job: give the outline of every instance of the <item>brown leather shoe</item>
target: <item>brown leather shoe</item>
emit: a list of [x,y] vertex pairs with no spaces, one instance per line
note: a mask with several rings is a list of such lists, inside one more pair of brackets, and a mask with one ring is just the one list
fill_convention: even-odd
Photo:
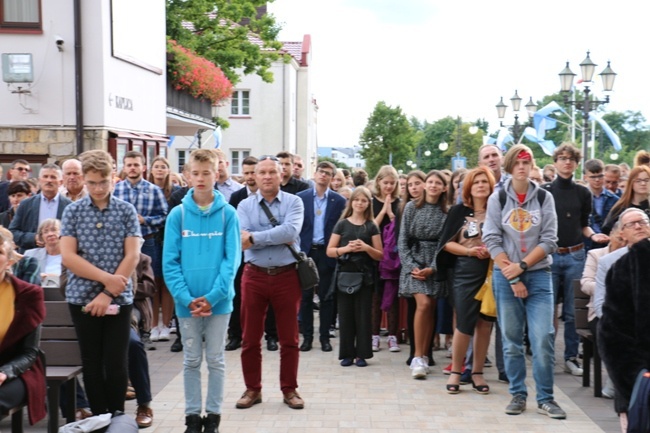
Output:
[[136,411],[136,416],[135,420],[139,428],[146,428],[151,426],[153,422],[153,411],[150,407],[139,405]]
[[284,393],[284,403],[288,405],[290,408],[295,409],[303,409],[304,407],[304,402],[297,392],[293,391],[295,392],[292,392]]
[[125,400],[134,400],[136,397],[135,389],[131,386],[127,386],[127,391],[125,396]]
[[262,403],[262,398],[261,391],[246,390],[241,397],[236,403],[236,408],[240,409],[244,409],[249,408],[256,404]]

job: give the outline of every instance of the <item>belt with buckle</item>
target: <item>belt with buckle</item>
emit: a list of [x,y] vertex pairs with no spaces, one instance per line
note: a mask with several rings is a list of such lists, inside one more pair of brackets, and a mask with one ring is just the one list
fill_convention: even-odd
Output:
[[560,254],[566,254],[578,251],[583,249],[584,247],[584,243],[580,243],[580,244],[568,247],[558,247],[556,252]]
[[247,266],[256,271],[264,273],[272,276],[280,274],[286,272],[290,270],[296,270],[296,264],[294,263],[288,265],[275,267],[263,267],[255,265],[251,263],[247,263]]
[[156,233],[153,233],[143,236],[143,240],[144,238],[145,240],[154,238],[156,235]]

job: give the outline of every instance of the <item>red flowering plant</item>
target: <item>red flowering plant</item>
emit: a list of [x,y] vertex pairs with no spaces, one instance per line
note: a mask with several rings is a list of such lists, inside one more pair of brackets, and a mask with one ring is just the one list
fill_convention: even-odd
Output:
[[232,91],[232,84],[220,69],[215,64],[204,58],[199,56],[187,48],[183,47],[173,40],[167,40],[167,49],[168,59],[167,63],[168,73],[168,80],[173,85],[176,90],[185,90],[190,93],[193,97],[207,99],[211,101],[212,105],[217,105],[222,101],[231,97]]

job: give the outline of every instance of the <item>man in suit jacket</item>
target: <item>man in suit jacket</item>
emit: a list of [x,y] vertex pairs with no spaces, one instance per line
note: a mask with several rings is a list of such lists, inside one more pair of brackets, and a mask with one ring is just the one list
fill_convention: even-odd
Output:
[[[336,168],[332,163],[325,161],[317,165],[313,188],[302,191],[297,194],[304,203],[304,220],[300,235],[301,243],[301,250],[313,259],[317,265],[320,277],[319,287],[320,307],[319,316],[320,322],[319,326],[321,349],[326,352],[332,351],[332,347],[329,341],[329,329],[333,319],[333,298],[329,293],[336,264],[335,259],[326,256],[326,249],[333,229],[345,209],[346,201],[341,195],[329,189],[330,181],[336,173]],[[312,347],[314,330],[313,319],[313,289],[303,290],[299,316],[301,320],[304,339],[300,351],[309,351]]]
[[44,219],[53,218],[61,219],[64,208],[72,202],[68,199],[59,195],[59,188],[62,183],[62,171],[56,164],[44,164],[40,170],[39,175],[39,181],[40,193],[21,202],[11,223],[8,229],[14,234],[14,240],[21,253],[28,249],[39,247],[45,245],[40,241],[36,241],[36,233],[39,225]]

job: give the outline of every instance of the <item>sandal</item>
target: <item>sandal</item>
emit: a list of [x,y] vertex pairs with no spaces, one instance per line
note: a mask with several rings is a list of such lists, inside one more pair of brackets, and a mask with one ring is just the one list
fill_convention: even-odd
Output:
[[[471,383],[474,390],[478,393],[484,395],[489,394],[491,388],[487,385],[476,385],[472,379]],[[478,375],[483,375],[483,372],[472,372],[471,376]]]
[[[460,391],[460,384],[447,384],[446,387],[447,393],[452,394],[458,394]],[[461,374],[460,372],[456,372],[452,371],[451,373],[450,371],[450,375],[456,375],[460,376]]]

